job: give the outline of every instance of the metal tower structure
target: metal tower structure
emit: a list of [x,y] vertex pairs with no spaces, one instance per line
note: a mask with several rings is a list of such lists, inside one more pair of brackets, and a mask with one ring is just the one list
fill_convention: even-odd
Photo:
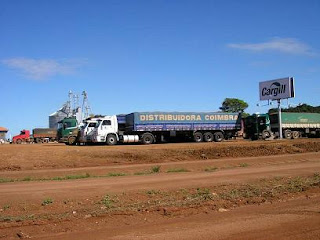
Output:
[[69,91],[68,94],[68,99],[62,106],[62,107],[53,113],[49,115],[49,127],[52,128],[57,128],[58,126],[59,121],[67,117],[74,117],[77,119],[78,123],[80,123],[85,119],[89,117],[92,112],[91,113],[91,108],[89,105],[87,92],[83,90],[82,95],[83,99],[82,100],[82,107],[80,107],[79,95],[75,94],[71,91]]
[[73,108],[72,106],[73,114],[75,114],[77,112],[80,106],[79,105],[79,95],[75,94],[73,94],[72,98],[73,96]]
[[67,116],[70,117],[72,116],[73,108],[72,109],[72,104],[73,94],[71,90],[70,90],[68,94],[68,100],[65,105],[66,107],[65,106]]
[[88,101],[88,96],[86,91],[84,91],[82,92],[83,100],[82,106],[83,112],[83,119],[85,119],[89,117],[91,113],[91,108]]

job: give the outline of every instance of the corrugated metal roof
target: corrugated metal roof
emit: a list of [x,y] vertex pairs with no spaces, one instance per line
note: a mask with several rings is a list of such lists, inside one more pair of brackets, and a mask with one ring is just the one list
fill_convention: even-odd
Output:
[[0,127],[0,131],[3,132],[7,132],[9,130],[3,127]]

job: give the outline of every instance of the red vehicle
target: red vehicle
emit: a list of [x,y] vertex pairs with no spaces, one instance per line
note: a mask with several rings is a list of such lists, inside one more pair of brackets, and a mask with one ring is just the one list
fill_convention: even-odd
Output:
[[30,142],[31,140],[30,135],[30,131],[28,130],[22,130],[19,135],[14,136],[12,139],[12,143],[21,144],[23,142]]
[[46,128],[35,128],[37,129],[33,129],[33,133],[31,136],[29,130],[22,130],[19,135],[14,136],[12,139],[12,143],[20,144],[23,142],[29,143],[33,142],[38,143],[45,143],[51,141],[56,141],[57,139],[57,131],[56,129]]

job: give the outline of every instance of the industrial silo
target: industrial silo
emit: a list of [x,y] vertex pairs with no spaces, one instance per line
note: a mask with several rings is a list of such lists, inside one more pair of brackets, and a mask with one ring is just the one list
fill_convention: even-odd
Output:
[[65,108],[66,108],[64,105],[63,107],[50,115],[49,116],[49,128],[53,128],[57,129],[58,127],[58,122],[62,120],[68,116],[67,112]]

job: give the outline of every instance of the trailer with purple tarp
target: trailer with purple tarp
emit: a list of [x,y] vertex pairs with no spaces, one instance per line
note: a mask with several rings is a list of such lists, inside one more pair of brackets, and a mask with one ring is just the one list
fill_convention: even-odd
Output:
[[197,142],[201,142],[203,141],[210,142],[214,141],[219,142],[226,138],[233,137],[241,128],[241,121],[239,113],[211,112],[135,112],[125,115],[118,115],[117,117],[119,122],[121,121],[121,127],[119,123],[120,140],[121,140],[121,135],[138,135],[141,142],[146,143],[150,143],[167,140],[171,138],[180,137],[178,138],[192,139]]

